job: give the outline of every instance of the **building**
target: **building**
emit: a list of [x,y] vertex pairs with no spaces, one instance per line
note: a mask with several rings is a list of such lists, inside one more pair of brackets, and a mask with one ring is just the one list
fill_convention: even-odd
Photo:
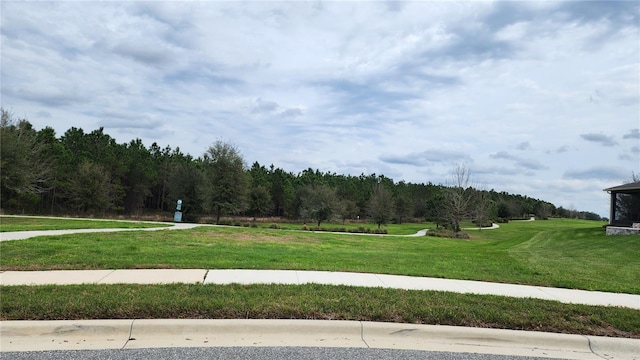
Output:
[[605,189],[611,196],[610,209],[610,219],[607,228],[607,235],[618,234],[640,234],[640,181],[630,183]]

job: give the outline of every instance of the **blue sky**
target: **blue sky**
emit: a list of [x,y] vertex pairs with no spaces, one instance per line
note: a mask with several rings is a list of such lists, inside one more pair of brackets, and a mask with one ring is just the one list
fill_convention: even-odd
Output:
[[513,1],[335,2],[135,2],[1,2],[1,102],[18,117],[25,117],[38,129],[51,125],[59,136],[72,126],[89,131],[102,127],[120,143],[139,138],[149,147],[153,142],[199,156],[217,139],[237,145],[249,166],[255,161],[296,173],[309,167],[342,174],[382,174],[396,181],[446,183],[455,164],[466,163],[479,187],[540,198],[561,206],[608,215],[608,196],[601,189],[623,183],[640,170],[640,5],[635,1],[517,2]]

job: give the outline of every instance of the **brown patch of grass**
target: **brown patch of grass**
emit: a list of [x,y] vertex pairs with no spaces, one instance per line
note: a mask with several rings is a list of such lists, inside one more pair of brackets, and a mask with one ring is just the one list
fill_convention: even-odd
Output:
[[233,240],[237,241],[241,244],[244,243],[248,245],[247,243],[276,243],[280,244],[299,243],[317,243],[322,241],[316,236],[311,236],[304,234],[290,234],[279,232],[276,234],[271,234],[255,231],[242,231],[226,232],[207,231],[194,234],[194,238],[199,239],[216,239]]

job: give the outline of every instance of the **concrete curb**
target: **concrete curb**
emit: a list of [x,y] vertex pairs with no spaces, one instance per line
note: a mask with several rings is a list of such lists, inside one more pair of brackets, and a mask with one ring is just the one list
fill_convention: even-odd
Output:
[[5,321],[0,323],[0,348],[2,352],[20,351],[156,348],[165,347],[336,347],[394,349],[458,352],[571,359],[640,359],[640,340],[537,332],[445,326],[350,321],[286,320],[196,320],[160,319],[153,320]]

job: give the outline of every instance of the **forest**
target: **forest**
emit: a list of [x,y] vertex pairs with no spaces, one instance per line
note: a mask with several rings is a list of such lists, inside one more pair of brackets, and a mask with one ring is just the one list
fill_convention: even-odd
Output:
[[276,217],[287,219],[312,219],[319,226],[323,221],[354,219],[367,220],[380,225],[410,221],[431,221],[457,229],[461,220],[472,220],[480,224],[532,216],[544,219],[551,217],[568,217],[601,220],[597,214],[564,209],[546,201],[515,194],[474,188],[467,168],[460,166],[455,167],[455,181],[451,184],[397,182],[381,174],[342,175],[310,168],[295,174],[280,168],[255,162],[248,166],[236,146],[219,141],[214,143],[197,159],[170,146],[160,147],[156,142],[147,147],[138,139],[119,144],[101,128],[87,132],[80,128],[72,127],[59,137],[50,126],[37,131],[27,119],[19,119],[3,108],[0,129],[0,202],[3,213],[39,214],[43,215],[104,216],[122,215],[134,218],[154,214],[170,216],[176,209],[177,199],[182,200],[183,221],[197,221],[207,216],[219,223],[224,216],[239,216],[255,218]]

